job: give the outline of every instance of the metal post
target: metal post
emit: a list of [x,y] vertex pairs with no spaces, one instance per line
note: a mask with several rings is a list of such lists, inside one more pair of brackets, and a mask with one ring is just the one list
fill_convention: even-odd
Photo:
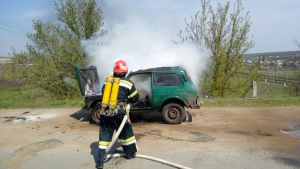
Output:
[[256,81],[253,81],[253,97],[255,97],[256,99],[257,95],[257,85]]

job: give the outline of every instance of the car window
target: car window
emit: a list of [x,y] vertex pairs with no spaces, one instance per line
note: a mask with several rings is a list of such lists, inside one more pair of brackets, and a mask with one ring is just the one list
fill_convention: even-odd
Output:
[[156,86],[177,86],[181,85],[181,82],[177,74],[175,73],[171,74],[154,74],[153,85]]
[[182,76],[185,82],[188,82],[188,77],[187,76],[182,74]]

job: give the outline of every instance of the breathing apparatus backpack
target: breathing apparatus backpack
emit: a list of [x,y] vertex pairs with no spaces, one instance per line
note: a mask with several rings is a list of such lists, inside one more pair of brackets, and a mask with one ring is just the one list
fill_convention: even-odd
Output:
[[101,115],[109,116],[113,116],[117,114],[118,113],[117,98],[119,90],[120,78],[111,76],[108,76],[105,80],[105,84],[102,101],[102,106],[100,112]]

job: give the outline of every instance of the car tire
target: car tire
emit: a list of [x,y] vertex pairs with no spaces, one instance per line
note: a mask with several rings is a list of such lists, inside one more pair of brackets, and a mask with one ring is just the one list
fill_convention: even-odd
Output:
[[92,108],[91,113],[91,117],[93,122],[97,124],[100,124],[100,113],[101,105],[99,104],[97,104]]
[[190,112],[188,111],[186,111],[184,119],[182,122],[192,122],[192,116]]
[[184,108],[180,104],[174,103],[171,103],[167,104],[163,107],[162,112],[163,118],[167,123],[172,124],[179,124],[184,120],[185,116],[185,112]]

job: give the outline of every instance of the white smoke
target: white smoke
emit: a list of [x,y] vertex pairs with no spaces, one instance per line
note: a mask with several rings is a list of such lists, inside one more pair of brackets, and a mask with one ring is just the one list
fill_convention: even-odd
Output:
[[[177,35],[180,30],[185,28],[184,19],[182,19],[168,10],[162,9],[153,14],[133,7],[132,6],[126,7],[125,3],[113,3],[109,4],[105,4],[105,9],[102,8],[103,12],[105,18],[109,18],[110,20],[104,20],[109,34],[100,38],[101,42],[107,42],[107,45],[101,45],[93,40],[88,40],[83,42],[88,58],[88,65],[95,65],[97,68],[100,81],[102,83],[106,76],[112,75],[114,63],[118,60],[124,60],[127,64],[129,71],[148,68],[166,66],[180,66],[186,69],[186,70],[191,77],[195,84],[198,84],[199,78],[199,74],[205,67],[209,54],[205,48],[200,49],[191,44],[185,43],[177,45],[171,39],[178,40]],[[113,13],[113,17],[109,15],[113,9],[120,10],[123,9],[123,11],[118,13]],[[125,5],[124,7],[120,9],[120,5]],[[189,15],[181,17],[189,17]]]

